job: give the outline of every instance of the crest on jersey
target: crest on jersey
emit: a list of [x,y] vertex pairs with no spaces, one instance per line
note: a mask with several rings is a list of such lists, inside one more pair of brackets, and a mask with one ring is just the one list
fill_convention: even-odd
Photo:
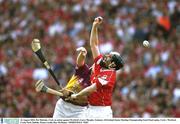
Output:
[[80,82],[78,83],[82,83],[84,79],[82,78],[81,77],[78,81]]
[[105,85],[109,82],[105,79],[107,79],[107,75],[103,75],[103,76],[98,78],[99,82],[103,85]]

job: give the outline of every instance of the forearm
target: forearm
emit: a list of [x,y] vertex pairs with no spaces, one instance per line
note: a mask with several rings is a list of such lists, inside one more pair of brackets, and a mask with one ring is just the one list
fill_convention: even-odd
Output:
[[93,47],[97,46],[99,41],[97,40],[99,40],[98,37],[98,32],[97,25],[92,25],[92,28],[90,38],[90,46]]
[[98,42],[100,42],[98,40],[98,36],[97,29],[98,31],[97,26],[98,25],[93,25],[92,28],[90,38],[90,45],[92,53],[94,59],[100,54],[98,46]]
[[79,67],[84,65],[86,56],[87,55],[87,51],[84,47],[80,47],[75,50],[79,52],[79,53],[77,57],[76,62],[77,66],[79,66]]
[[92,86],[87,87],[81,91],[77,94],[77,97],[84,96],[86,96],[95,91],[96,91],[97,88],[95,83],[91,85]]
[[81,52],[80,52],[77,58],[76,63],[79,67],[80,66],[84,65],[85,61],[86,55],[85,55]]

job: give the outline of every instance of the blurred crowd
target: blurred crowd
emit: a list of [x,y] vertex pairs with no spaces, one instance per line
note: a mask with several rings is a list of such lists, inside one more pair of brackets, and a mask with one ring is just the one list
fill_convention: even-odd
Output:
[[[112,107],[114,117],[141,117],[145,118],[152,117],[180,117],[180,0],[165,0],[161,1],[153,0],[60,0],[0,0],[0,117],[51,117],[58,97],[52,95],[36,92],[34,86],[35,82],[39,79],[43,79],[50,88],[58,89],[58,87],[47,71],[42,67],[41,63],[34,54],[31,49],[31,41],[35,38],[40,39],[42,46],[42,50],[62,85],[65,86],[74,71],[75,62],[77,54],[75,50],[77,47],[84,46],[88,51],[87,62],[90,66],[93,62],[89,44],[89,39],[91,26],[95,17],[100,16],[104,17],[104,22],[99,28],[100,49],[103,54],[112,51],[119,51],[125,60],[125,66],[122,70],[117,72],[117,80],[113,95],[113,102]],[[142,42],[147,39],[150,43],[150,48],[143,47]]]

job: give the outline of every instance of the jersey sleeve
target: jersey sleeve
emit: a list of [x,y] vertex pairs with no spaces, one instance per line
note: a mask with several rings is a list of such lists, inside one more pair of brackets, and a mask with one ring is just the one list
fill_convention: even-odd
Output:
[[89,66],[87,64],[83,64],[85,65],[78,67],[80,66],[76,66],[75,71],[75,75],[81,75],[85,73],[88,73],[89,71]]
[[101,54],[94,59],[94,63],[96,63],[101,59],[103,55]]

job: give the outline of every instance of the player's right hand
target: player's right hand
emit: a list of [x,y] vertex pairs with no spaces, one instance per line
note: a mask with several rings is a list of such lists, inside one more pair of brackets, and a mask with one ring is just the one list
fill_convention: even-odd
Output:
[[87,51],[84,47],[80,47],[76,49],[77,52],[81,52],[85,57],[87,53]]
[[77,94],[73,94],[69,97],[71,97],[71,99],[77,99]]
[[103,18],[100,16],[99,16],[95,18],[93,24],[95,26],[96,26],[102,23],[103,22]]
[[72,95],[66,98],[65,100],[72,100],[72,101],[77,99],[77,94],[72,94]]

